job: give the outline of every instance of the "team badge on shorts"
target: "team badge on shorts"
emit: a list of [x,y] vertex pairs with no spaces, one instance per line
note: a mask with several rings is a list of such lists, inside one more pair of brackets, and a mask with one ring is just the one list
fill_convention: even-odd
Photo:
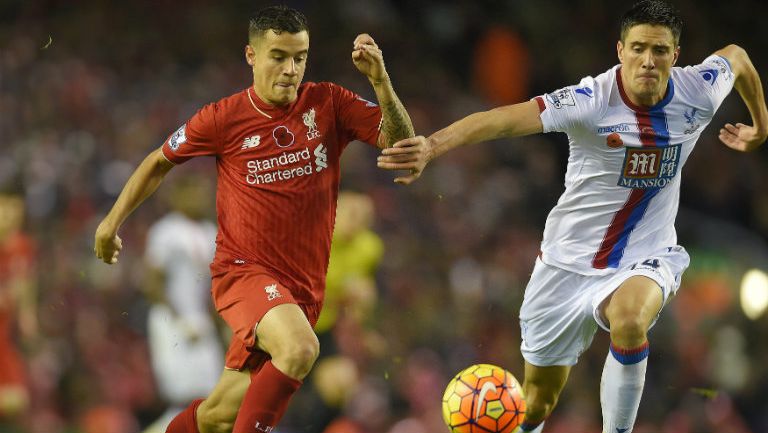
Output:
[[664,147],[644,147],[640,148],[630,147],[626,148],[622,171],[617,184],[622,187],[643,189],[656,188],[662,188],[669,184],[678,172],[681,149],[681,144]]
[[267,295],[268,302],[269,301],[271,301],[277,298],[282,297],[282,294],[278,291],[277,286],[277,284],[272,284],[271,285],[267,285],[264,289]]

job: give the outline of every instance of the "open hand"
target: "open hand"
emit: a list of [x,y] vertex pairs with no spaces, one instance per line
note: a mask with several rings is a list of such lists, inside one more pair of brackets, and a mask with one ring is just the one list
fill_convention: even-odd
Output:
[[765,135],[761,135],[756,127],[738,123],[735,126],[727,122],[724,127],[720,129],[719,138],[725,145],[733,149],[744,152],[753,150],[760,146],[766,139]]

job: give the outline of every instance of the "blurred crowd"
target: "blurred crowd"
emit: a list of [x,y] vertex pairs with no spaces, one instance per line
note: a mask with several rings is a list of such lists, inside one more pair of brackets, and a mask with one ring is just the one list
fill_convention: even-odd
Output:
[[[0,275],[3,302],[27,302],[11,333],[24,364],[27,402],[22,412],[0,414],[0,433],[138,433],[166,409],[151,373],[146,332],[148,302],[142,294],[143,255],[148,226],[168,210],[166,199],[150,198],[123,227],[124,251],[117,266],[104,265],[92,254],[95,225],[109,208],[135,166],[201,106],[249,86],[252,76],[243,58],[248,14],[267,2],[237,0],[229,2],[0,0],[0,195],[23,198],[24,218],[15,231],[34,245],[34,258],[23,276],[35,298],[8,295],[7,279]],[[546,215],[562,191],[567,152],[565,136],[549,134],[472,146],[446,155],[409,188],[394,185],[393,174],[375,169],[376,150],[357,142],[349,146],[343,158],[342,187],[371,199],[361,203],[370,259],[355,278],[336,277],[332,316],[321,331],[322,357],[279,428],[279,433],[429,433],[445,431],[439,414],[442,391],[454,373],[477,361],[499,364],[523,379],[517,313],[539,244]],[[333,81],[372,99],[371,88],[350,62],[352,40],[357,33],[369,32],[382,48],[392,81],[420,134],[428,134],[471,112],[524,100],[602,72],[616,63],[617,18],[630,3],[603,0],[477,1],[333,0],[285,2],[308,15],[311,39],[307,81]],[[650,335],[651,353],[644,397],[635,433],[760,433],[768,431],[768,314],[751,321],[741,312],[738,300],[739,279],[748,268],[768,268],[768,156],[766,148],[747,155],[730,151],[718,142],[716,130],[726,122],[749,122],[748,114],[734,91],[703,135],[683,172],[682,204],[677,222],[679,241],[690,251],[693,260],[677,296]],[[693,64],[730,42],[743,46],[768,84],[767,4],[757,0],[705,1],[677,0],[685,21],[679,65]],[[602,332],[574,370],[558,407],[547,426],[548,433],[600,432],[599,380],[609,341]],[[179,170],[214,178],[214,160],[194,160]]]

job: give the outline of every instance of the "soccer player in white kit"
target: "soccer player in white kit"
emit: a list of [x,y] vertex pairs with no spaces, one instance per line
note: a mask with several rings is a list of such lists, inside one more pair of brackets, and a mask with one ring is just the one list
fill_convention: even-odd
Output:
[[151,362],[160,396],[168,403],[168,409],[143,433],[163,433],[173,418],[195,399],[206,396],[214,388],[223,367],[223,348],[215,325],[210,297],[210,274],[209,265],[214,255],[217,226],[206,217],[206,211],[213,199],[213,190],[205,179],[187,176],[175,180],[169,199],[172,211],[154,223],[148,231],[145,255],[148,271],[144,289],[152,303],[148,317],[148,334]]
[[759,76],[745,51],[734,44],[724,47],[694,66],[676,67],[682,21],[670,6],[658,0],[639,1],[623,17],[617,51],[620,64],[595,77],[586,77],[578,83],[523,103],[472,114],[429,136],[403,140],[381,153],[378,167],[412,172],[395,180],[406,185],[417,179],[428,162],[454,147],[493,139],[556,131],[568,134],[570,153],[565,180],[565,190],[547,220],[540,253],[525,293],[520,318],[525,369],[526,418],[520,430],[540,432],[580,354],[588,347],[598,326],[610,332],[611,342],[601,380],[601,399],[604,433],[631,433],[642,393],[649,350],[647,334],[663,307],[679,287],[680,279],[690,260],[684,248],[678,246],[674,226],[679,200],[681,169],[697,140],[726,96],[735,87],[750,112],[753,125],[725,124],[718,136],[725,145],[739,151],[752,151],[768,138],[768,113]]

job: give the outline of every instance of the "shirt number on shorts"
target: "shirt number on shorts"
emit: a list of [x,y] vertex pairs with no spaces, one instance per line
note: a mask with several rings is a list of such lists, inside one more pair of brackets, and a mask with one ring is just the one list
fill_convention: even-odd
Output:
[[640,263],[636,263],[632,265],[630,269],[633,270],[637,268],[639,266],[650,267],[648,268],[656,269],[660,267],[660,264],[658,259],[647,259]]

